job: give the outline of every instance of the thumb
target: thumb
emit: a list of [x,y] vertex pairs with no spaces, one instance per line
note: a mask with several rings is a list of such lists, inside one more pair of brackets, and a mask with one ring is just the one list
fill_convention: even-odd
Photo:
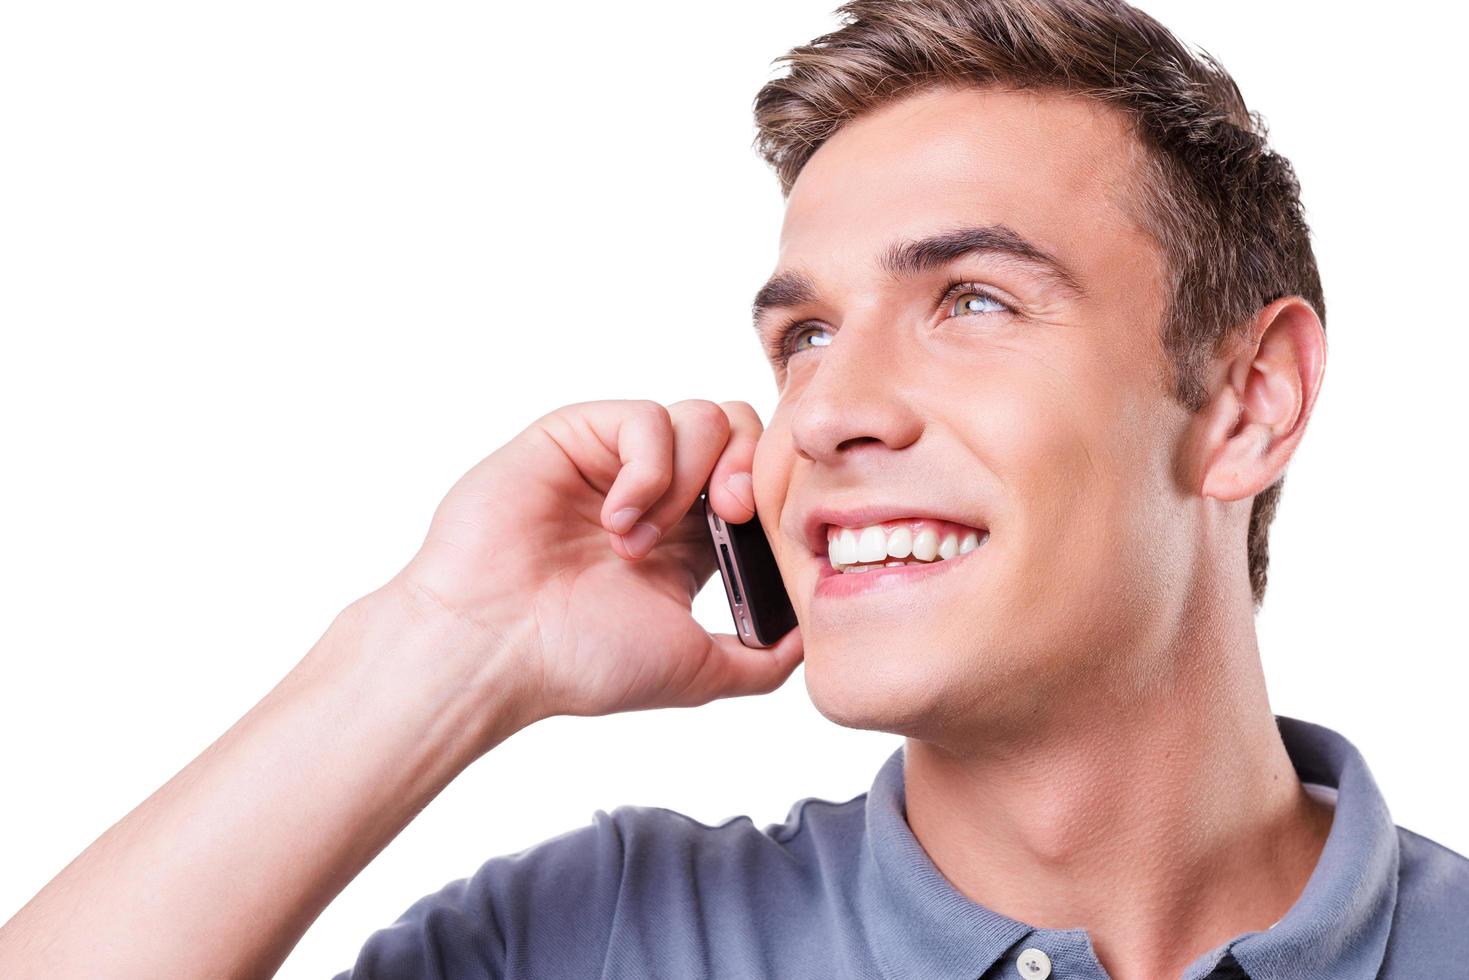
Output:
[[747,648],[734,633],[706,633],[709,645],[706,656],[709,686],[702,694],[701,704],[719,698],[769,693],[782,685],[803,658],[804,652],[800,626],[791,629],[771,648]]

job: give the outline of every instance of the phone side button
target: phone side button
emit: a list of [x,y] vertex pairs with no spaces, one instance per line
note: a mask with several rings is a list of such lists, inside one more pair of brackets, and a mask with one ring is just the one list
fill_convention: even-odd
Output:
[[735,604],[738,605],[744,602],[739,586],[739,580],[727,545],[722,542],[717,546],[722,559],[723,567],[727,577]]
[[741,630],[744,635],[750,635],[750,628],[743,612],[741,613],[739,619]]

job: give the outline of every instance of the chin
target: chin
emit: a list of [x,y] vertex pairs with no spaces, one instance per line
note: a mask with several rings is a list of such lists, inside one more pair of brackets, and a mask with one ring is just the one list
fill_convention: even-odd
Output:
[[1071,672],[1055,659],[967,631],[961,638],[939,632],[925,634],[910,632],[893,637],[875,636],[858,640],[852,633],[804,637],[804,679],[810,701],[825,718],[842,727],[885,732],[937,743],[976,738],[1001,740],[1027,728],[1046,703],[1063,694]]
[[964,660],[956,653],[911,634],[899,641],[875,638],[857,642],[849,636],[804,638],[804,682],[813,704],[823,716],[839,726],[918,737],[940,719],[952,715],[962,687],[973,681],[958,667]]

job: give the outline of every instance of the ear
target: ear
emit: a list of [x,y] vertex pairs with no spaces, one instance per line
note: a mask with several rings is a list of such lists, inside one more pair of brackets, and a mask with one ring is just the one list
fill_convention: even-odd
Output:
[[1248,341],[1236,345],[1224,366],[1224,381],[1214,396],[1209,410],[1210,421],[1205,439],[1201,495],[1229,501],[1249,498],[1270,486],[1280,477],[1299,442],[1322,383],[1326,352],[1324,330],[1313,307],[1300,296],[1288,296],[1273,302],[1261,310],[1252,321]]

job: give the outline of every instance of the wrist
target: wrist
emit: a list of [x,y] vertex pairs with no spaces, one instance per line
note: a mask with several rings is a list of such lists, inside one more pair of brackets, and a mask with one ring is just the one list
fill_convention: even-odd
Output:
[[528,671],[509,618],[502,629],[472,622],[439,604],[432,595],[397,578],[351,603],[341,611],[303,664],[308,670],[327,671],[360,689],[368,710],[430,714],[452,744],[442,747],[465,766],[521,729],[540,719]]

